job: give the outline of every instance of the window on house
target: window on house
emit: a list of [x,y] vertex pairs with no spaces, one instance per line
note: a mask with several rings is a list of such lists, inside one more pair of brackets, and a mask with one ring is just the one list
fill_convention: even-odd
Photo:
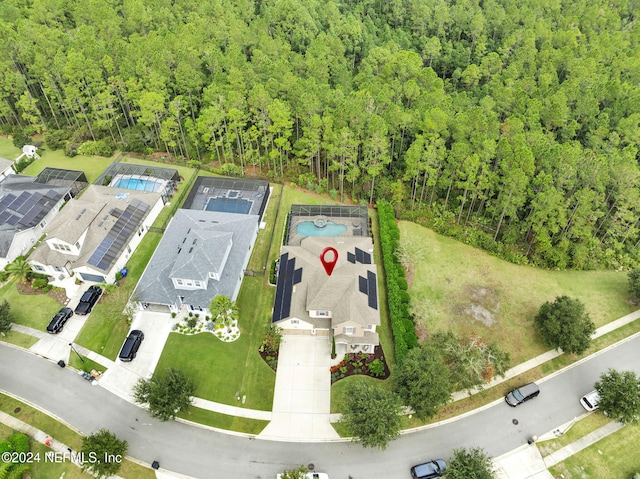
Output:
[[176,284],[178,285],[182,285],[184,284],[182,279],[176,279]]
[[77,249],[80,249],[80,244],[81,243],[77,242],[76,241],[75,246]]
[[329,312],[327,311],[317,311],[317,316],[324,317],[329,316]]
[[186,286],[194,286],[193,281],[189,280],[186,280],[185,282]]
[[196,287],[201,287],[202,285],[203,284],[199,281],[195,280],[194,283]]
[[128,253],[130,254],[131,253],[131,249],[129,245],[127,245],[127,249],[126,247]]
[[41,266],[39,265],[32,265],[32,268],[36,271],[42,272],[46,270]]
[[349,335],[355,334],[356,330],[356,328],[354,327],[344,327],[343,329],[343,333]]
[[297,325],[299,324],[299,320],[297,319],[291,319],[291,321],[290,321],[292,325]]
[[61,267],[57,266],[53,266],[54,271],[59,272],[64,272],[64,269]]
[[46,226],[47,222],[43,220],[39,225],[42,229],[43,228]]

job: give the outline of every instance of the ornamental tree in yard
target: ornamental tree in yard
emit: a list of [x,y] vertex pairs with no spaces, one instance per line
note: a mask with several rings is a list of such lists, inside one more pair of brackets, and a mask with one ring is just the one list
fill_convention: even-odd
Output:
[[438,409],[450,400],[453,385],[450,379],[450,372],[443,359],[440,350],[432,346],[422,345],[410,350],[400,364],[396,372],[396,390],[407,406],[411,407],[419,419],[426,419],[435,415]]
[[485,451],[480,448],[465,449],[463,448],[454,450],[453,457],[450,461],[444,475],[444,479],[494,479],[495,477],[493,470],[493,466],[491,458]]
[[366,447],[377,447],[385,449],[389,441],[399,436],[401,424],[401,408],[400,399],[391,391],[364,381],[355,381],[350,384],[345,392],[345,400],[341,422],[357,442]]
[[155,373],[150,380],[140,379],[134,389],[134,398],[137,403],[149,405],[149,410],[152,416],[164,421],[175,418],[177,413],[187,411],[192,402],[192,397],[196,391],[196,386],[192,379],[186,376],[182,371],[169,367],[163,375]]
[[640,379],[633,371],[617,371],[610,368],[607,372],[603,373],[595,384],[595,388],[598,392],[600,399],[598,405],[599,409],[604,412],[607,416],[624,424],[635,423],[640,419]]
[[628,273],[629,287],[630,291],[635,297],[640,298],[640,269],[634,269]]
[[6,333],[11,329],[12,325],[12,321],[13,321],[9,303],[4,299],[1,305],[0,303],[0,334]]
[[545,302],[534,319],[535,324],[545,343],[550,346],[568,353],[582,354],[589,346],[591,338],[595,331],[595,326],[585,311],[585,306],[580,300],[562,296],[556,298],[554,303]]
[[126,440],[120,440],[112,433],[105,429],[100,429],[99,431],[83,439],[82,452],[86,462],[83,464],[83,468],[89,471],[98,478],[108,477],[116,474],[119,469],[128,449],[128,444]]

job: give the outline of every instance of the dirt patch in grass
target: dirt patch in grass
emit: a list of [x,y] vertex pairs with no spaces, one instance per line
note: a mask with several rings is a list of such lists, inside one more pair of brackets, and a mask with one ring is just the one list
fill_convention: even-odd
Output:
[[453,310],[455,314],[465,321],[469,319],[482,323],[485,327],[491,327],[497,322],[498,314],[500,310],[500,304],[497,292],[491,288],[479,286],[465,285],[463,289],[463,293],[464,301],[454,306]]
[[45,294],[51,297],[57,301],[62,305],[66,304],[68,300],[65,290],[62,288],[54,287],[46,292],[41,289],[32,287],[31,283],[23,283],[17,280],[16,287],[19,293],[23,295],[38,295]]

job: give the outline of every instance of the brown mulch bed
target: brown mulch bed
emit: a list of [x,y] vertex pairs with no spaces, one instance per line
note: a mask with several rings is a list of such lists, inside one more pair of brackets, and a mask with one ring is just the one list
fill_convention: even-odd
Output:
[[[338,364],[331,368],[331,380],[332,384],[337,381],[346,377],[357,375],[364,375],[383,380],[390,376],[390,370],[385,360],[382,346],[379,345],[374,348],[373,354],[359,353],[352,353],[346,354],[344,359]],[[263,360],[276,372],[277,366],[278,352],[272,353],[258,351]],[[375,376],[370,373],[368,365],[376,359],[380,359],[384,366],[384,373],[380,376]]]
[[17,281],[16,286],[19,293],[23,295],[35,295],[46,294],[54,299],[64,306],[68,300],[65,290],[62,288],[54,287],[50,290],[46,292],[41,289],[33,288],[30,282],[24,283]]

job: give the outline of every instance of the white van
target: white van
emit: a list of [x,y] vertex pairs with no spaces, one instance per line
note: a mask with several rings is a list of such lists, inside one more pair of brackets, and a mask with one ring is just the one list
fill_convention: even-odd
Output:
[[591,412],[598,408],[598,404],[600,397],[597,391],[593,390],[585,395],[580,399],[580,403],[587,411]]

